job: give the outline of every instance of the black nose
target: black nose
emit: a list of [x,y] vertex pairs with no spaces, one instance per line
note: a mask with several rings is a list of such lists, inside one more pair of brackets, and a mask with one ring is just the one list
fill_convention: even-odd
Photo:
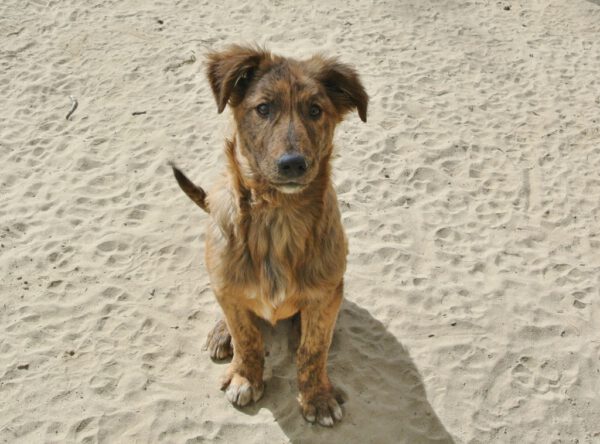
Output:
[[293,154],[285,154],[278,159],[277,163],[279,174],[287,178],[296,178],[301,176],[307,171],[307,166],[305,158],[301,155],[292,153]]

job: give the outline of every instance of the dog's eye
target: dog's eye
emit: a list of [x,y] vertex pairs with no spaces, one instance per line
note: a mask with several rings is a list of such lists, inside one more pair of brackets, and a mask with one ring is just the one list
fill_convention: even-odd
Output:
[[257,113],[262,117],[268,117],[270,112],[270,108],[269,104],[263,103],[259,105],[256,108]]
[[316,119],[321,115],[322,111],[320,107],[316,105],[311,105],[309,111],[310,118],[311,117]]

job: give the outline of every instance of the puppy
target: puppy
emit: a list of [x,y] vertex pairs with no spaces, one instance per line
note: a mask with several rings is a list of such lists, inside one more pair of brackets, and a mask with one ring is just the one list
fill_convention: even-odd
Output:
[[208,54],[207,75],[220,114],[228,104],[235,120],[235,131],[231,139],[226,141],[227,166],[224,176],[207,195],[173,165],[175,177],[182,190],[199,206],[210,214],[206,236],[205,260],[215,296],[223,311],[225,320],[218,322],[209,335],[207,345],[214,359],[232,357],[222,387],[231,403],[241,407],[260,398],[264,389],[263,377],[264,351],[257,320],[261,318],[271,323],[300,314],[300,341],[297,351],[297,373],[301,411],[306,420],[329,426],[342,419],[342,411],[327,373],[326,363],[334,327],[343,295],[343,275],[346,267],[347,245],[330,171],[334,130],[348,112],[356,109],[361,120],[366,123],[368,96],[356,72],[346,64],[318,55],[305,60],[285,58],[255,47],[232,46],[222,52]]

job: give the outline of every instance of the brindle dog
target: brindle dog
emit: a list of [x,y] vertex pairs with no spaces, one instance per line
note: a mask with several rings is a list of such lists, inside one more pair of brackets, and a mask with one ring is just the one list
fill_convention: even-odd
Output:
[[173,167],[176,179],[185,193],[211,216],[206,235],[206,262],[213,290],[225,316],[225,322],[219,321],[208,337],[207,345],[213,358],[220,359],[233,355],[222,385],[228,399],[239,407],[261,398],[263,391],[264,348],[256,318],[262,318],[274,324],[279,320],[300,314],[300,341],[297,351],[299,399],[303,415],[308,421],[330,426],[342,419],[342,411],[327,373],[326,364],[334,327],[342,299],[347,247],[336,196],[331,180],[330,167],[335,127],[349,111],[356,109],[361,119],[366,122],[368,96],[356,72],[346,64],[319,55],[300,61],[279,56],[259,48],[232,46],[226,50],[209,54],[207,74],[220,114],[229,103],[235,122],[235,134],[226,143],[227,165],[225,175],[208,195]]

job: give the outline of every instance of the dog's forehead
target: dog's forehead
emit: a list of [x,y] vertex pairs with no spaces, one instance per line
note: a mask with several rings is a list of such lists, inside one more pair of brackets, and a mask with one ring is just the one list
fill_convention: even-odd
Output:
[[310,72],[306,70],[300,62],[290,59],[281,59],[266,69],[256,86],[257,92],[267,92],[273,94],[285,94],[291,91],[300,92],[307,94],[319,94],[319,84],[313,77]]

